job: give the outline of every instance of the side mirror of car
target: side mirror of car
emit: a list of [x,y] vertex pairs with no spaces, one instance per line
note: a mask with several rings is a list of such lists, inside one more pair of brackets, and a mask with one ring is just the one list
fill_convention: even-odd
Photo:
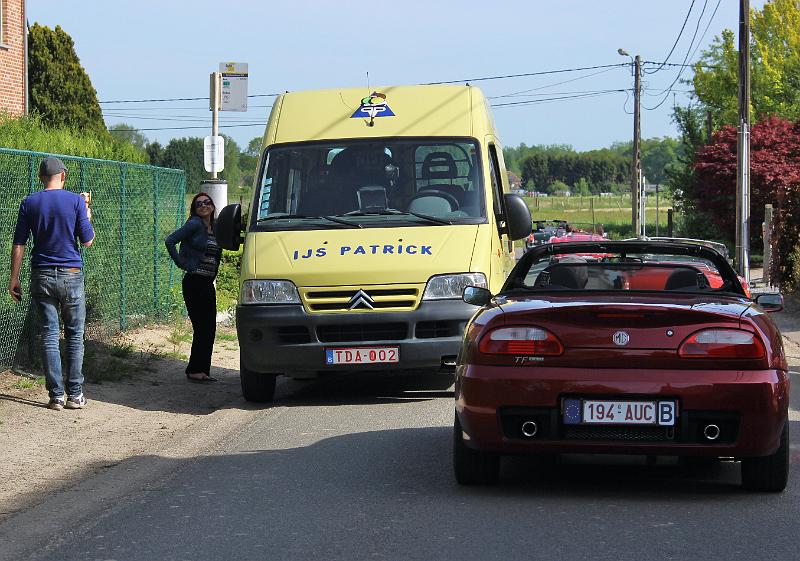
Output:
[[492,295],[490,291],[484,288],[472,286],[467,286],[464,290],[462,298],[467,303],[477,306],[483,306],[489,303],[492,299]]
[[767,312],[772,313],[782,311],[784,307],[784,297],[779,293],[763,293],[756,296],[755,301],[761,308]]
[[218,245],[224,249],[235,251],[239,249],[243,240],[241,235],[242,229],[242,224],[241,205],[237,204],[231,204],[222,209],[215,221],[215,235]]
[[506,232],[511,240],[518,240],[526,237],[532,232],[532,219],[529,207],[519,195],[507,193],[504,195],[506,214]]

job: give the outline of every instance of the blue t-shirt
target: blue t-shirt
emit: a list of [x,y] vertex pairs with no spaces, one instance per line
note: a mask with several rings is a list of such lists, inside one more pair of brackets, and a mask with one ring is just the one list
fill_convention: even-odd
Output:
[[32,268],[51,266],[83,267],[76,236],[83,244],[93,239],[94,233],[91,223],[88,218],[84,199],[81,195],[62,189],[53,189],[36,192],[26,197],[21,203],[13,240],[14,245],[25,245],[31,232],[34,240],[31,263]]

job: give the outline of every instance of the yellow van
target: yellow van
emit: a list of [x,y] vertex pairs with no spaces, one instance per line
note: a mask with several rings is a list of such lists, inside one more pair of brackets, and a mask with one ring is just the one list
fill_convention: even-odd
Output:
[[[276,99],[267,124],[242,257],[240,299],[235,312],[241,357],[241,384],[245,399],[264,403],[273,399],[277,374],[302,379],[337,372],[437,371],[453,368],[465,325],[477,308],[461,300],[465,286],[481,286],[497,292],[516,261],[513,241],[526,237],[532,229],[529,209],[521,198],[509,193],[503,156],[486,99],[478,88],[470,86],[400,86],[375,89],[342,89],[285,93]],[[217,241],[226,249],[240,248],[242,221],[240,205],[229,205],[222,210],[216,222]]]

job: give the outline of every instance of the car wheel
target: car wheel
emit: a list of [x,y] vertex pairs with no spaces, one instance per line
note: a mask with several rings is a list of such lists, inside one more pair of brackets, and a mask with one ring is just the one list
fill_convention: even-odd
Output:
[[453,456],[454,470],[456,481],[462,485],[485,485],[497,482],[499,475],[500,459],[499,455],[479,451],[468,448],[464,443],[461,425],[456,414],[454,422],[454,433]]
[[250,371],[243,367],[240,367],[240,379],[243,396],[247,401],[259,403],[268,403],[273,401],[275,392],[276,382],[276,375],[272,374],[267,374]]
[[779,492],[784,490],[787,484],[789,467],[789,430],[787,422],[784,426],[780,439],[779,449],[774,454],[764,457],[746,458],[741,461],[742,479],[742,486],[750,491],[771,492]]

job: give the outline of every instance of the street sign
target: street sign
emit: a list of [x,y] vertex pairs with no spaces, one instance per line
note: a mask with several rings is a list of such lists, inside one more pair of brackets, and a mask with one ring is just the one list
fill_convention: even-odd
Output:
[[204,139],[204,165],[205,171],[212,173],[217,173],[224,170],[224,138],[221,136],[206,136]]
[[221,99],[220,110],[225,111],[247,111],[247,95],[248,63],[241,63],[230,62],[228,63],[220,63],[221,83]]

